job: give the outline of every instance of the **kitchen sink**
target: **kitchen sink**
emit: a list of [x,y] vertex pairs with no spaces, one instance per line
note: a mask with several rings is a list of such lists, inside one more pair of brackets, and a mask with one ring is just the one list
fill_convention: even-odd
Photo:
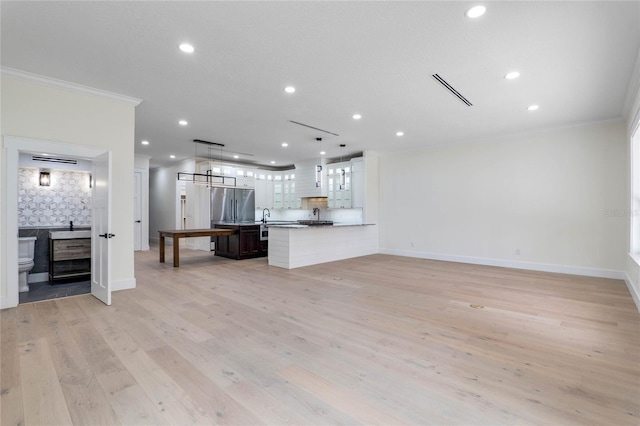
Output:
[[333,221],[313,220],[297,220],[298,224],[312,226],[329,226],[333,225]]
[[74,239],[87,238],[91,238],[91,230],[79,230],[75,231],[49,231],[49,235],[51,239]]

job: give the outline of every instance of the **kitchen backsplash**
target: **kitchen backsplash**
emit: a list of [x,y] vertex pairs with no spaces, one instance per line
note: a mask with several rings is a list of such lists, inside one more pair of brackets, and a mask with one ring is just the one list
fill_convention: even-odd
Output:
[[51,183],[48,187],[39,185],[39,168],[21,167],[19,171],[18,186],[18,213],[19,227],[34,226],[68,226],[70,221],[79,226],[91,226],[91,212],[90,208],[91,194],[91,189],[89,185],[90,173],[85,171],[75,171],[50,169],[50,177]]
[[[340,223],[362,223],[362,208],[354,208],[348,209],[321,209],[320,214],[320,220],[329,220]],[[298,209],[271,209],[270,214],[269,221],[286,221],[309,220],[316,220],[318,217],[313,215],[312,210]],[[262,220],[262,209],[256,211],[256,221]]]

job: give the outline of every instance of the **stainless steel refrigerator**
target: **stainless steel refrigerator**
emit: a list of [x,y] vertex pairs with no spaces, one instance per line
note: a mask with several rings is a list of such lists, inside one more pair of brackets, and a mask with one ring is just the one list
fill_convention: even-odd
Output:
[[249,189],[223,188],[215,187],[211,189],[211,222],[212,226],[217,223],[255,223],[255,189]]

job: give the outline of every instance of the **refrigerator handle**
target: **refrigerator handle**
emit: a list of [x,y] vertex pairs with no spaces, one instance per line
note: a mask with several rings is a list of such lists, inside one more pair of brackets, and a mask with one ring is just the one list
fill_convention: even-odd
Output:
[[235,209],[234,222],[238,220],[238,216],[237,207],[238,201],[236,198],[235,203]]

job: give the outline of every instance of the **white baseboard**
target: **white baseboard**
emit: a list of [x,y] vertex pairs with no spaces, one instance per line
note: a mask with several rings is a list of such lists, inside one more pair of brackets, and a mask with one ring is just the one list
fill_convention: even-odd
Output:
[[514,261],[498,259],[472,257],[466,256],[451,255],[401,250],[397,250],[381,249],[379,253],[386,254],[445,261],[511,268],[547,272],[577,275],[594,277],[615,279],[626,280],[626,273],[622,271],[583,267],[564,265],[534,263],[532,262]]
[[631,280],[631,279],[627,273],[625,273],[625,277],[624,280],[631,294],[635,304],[639,312],[640,312],[640,295],[636,290]]
[[[173,245],[173,238],[167,237],[165,239],[165,245]],[[159,238],[154,238],[150,237],[149,240],[150,243],[159,244],[160,240]]]
[[28,283],[35,283],[49,281],[49,274],[48,272],[44,272],[42,273],[33,273],[28,275],[27,278]]
[[111,290],[114,291],[126,290],[131,289],[135,289],[136,287],[136,279],[134,278],[128,278],[130,279],[117,280],[113,280],[111,283]]

